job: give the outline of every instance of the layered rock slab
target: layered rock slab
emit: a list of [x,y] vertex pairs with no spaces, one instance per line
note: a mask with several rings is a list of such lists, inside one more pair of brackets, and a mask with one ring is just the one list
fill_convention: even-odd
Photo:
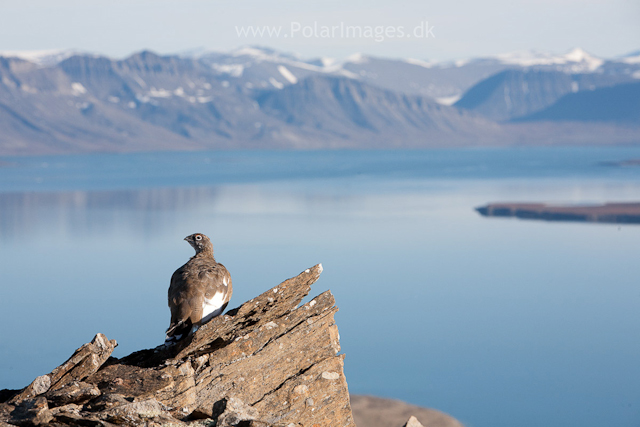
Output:
[[[304,305],[299,306],[322,271],[321,265],[317,265],[286,281],[201,327],[194,335],[170,347],[162,345],[153,349],[136,352],[121,359],[108,358],[116,343],[99,334],[92,342],[79,349],[65,365],[65,374],[61,375],[55,370],[46,377],[39,377],[25,389],[19,392],[0,407],[0,421],[25,425],[52,422],[61,425],[121,425],[207,423],[198,420],[218,420],[218,425],[303,426],[315,427],[332,426],[355,427],[351,411],[339,342],[339,335],[334,319],[336,309],[333,295],[328,290]],[[97,345],[101,349],[100,356],[92,356]]]

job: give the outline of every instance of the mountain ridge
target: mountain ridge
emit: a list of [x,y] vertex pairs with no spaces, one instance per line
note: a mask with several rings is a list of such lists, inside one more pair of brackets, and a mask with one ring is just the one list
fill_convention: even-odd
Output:
[[[622,130],[611,131],[615,119],[601,126],[597,118],[586,127],[561,118],[531,116],[551,106],[567,94],[632,83],[640,77],[640,64],[604,60],[595,72],[558,68],[558,64],[523,67],[499,63],[495,58],[448,65],[427,65],[412,61],[356,56],[341,61],[320,60],[304,62],[298,57],[247,47],[228,54],[160,55],[147,49],[118,60],[103,55],[76,53],[69,55],[47,53],[61,59],[54,64],[13,57],[0,59],[0,155],[21,155],[103,151],[191,150],[218,149],[420,148],[492,145],[537,144],[541,139],[553,144],[598,143],[626,144],[640,142],[640,127],[626,121]],[[565,55],[563,61],[592,58],[581,50]],[[610,91],[607,104],[615,103],[616,91]],[[448,106],[459,94],[463,93],[456,105]],[[516,118],[531,117],[526,124]]]

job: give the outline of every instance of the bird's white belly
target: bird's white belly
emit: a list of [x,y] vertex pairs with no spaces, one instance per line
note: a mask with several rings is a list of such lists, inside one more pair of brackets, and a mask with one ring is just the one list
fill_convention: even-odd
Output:
[[224,301],[225,294],[221,292],[216,292],[211,299],[206,299],[205,297],[203,304],[203,310],[201,323],[205,323],[212,319],[212,318],[221,314]]

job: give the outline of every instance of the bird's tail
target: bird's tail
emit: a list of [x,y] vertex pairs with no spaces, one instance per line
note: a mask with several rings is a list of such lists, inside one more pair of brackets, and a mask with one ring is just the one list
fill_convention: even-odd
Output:
[[174,324],[170,325],[166,332],[165,344],[173,344],[187,336],[192,328],[192,324],[190,318],[185,320],[181,320]]

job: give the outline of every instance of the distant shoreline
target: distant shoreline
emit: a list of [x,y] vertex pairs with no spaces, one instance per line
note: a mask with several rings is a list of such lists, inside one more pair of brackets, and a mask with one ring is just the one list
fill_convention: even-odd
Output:
[[631,224],[640,224],[640,201],[631,203],[609,203],[601,205],[591,205],[567,206],[551,205],[540,203],[492,203],[475,209],[482,215],[489,217],[514,217],[522,219],[530,219],[550,221],[565,221]]

